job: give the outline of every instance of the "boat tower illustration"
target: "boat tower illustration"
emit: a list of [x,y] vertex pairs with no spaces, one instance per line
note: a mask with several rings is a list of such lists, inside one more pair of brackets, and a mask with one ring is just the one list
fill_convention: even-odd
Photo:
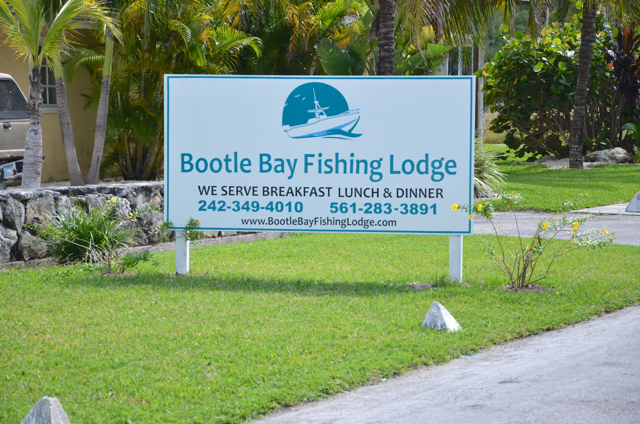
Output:
[[292,138],[303,138],[330,137],[333,135],[338,135],[351,134],[359,120],[360,109],[353,109],[334,116],[329,116],[324,112],[331,106],[322,107],[316,97],[315,88],[314,91],[314,109],[308,110],[307,113],[314,113],[314,117],[310,118],[307,123],[295,126],[283,125],[284,131]]

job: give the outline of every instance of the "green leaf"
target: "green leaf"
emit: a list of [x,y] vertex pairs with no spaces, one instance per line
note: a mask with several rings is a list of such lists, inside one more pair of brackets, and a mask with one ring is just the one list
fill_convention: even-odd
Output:
[[565,71],[567,68],[566,64],[563,62],[559,62],[558,64],[558,68],[562,70],[563,71]]
[[364,72],[365,61],[360,59],[358,55],[354,52],[345,51],[336,47],[330,40],[325,40],[317,46],[317,51],[320,57],[322,66],[325,72],[329,75],[362,75]]
[[509,28],[508,25],[504,24],[503,23],[500,27],[500,31],[503,33],[505,33],[509,32]]
[[523,38],[525,35],[526,34],[522,31],[518,30],[517,32],[516,30],[515,37],[518,38]]
[[538,72],[542,70],[544,66],[544,64],[543,62],[539,62],[535,65],[534,70],[536,72]]

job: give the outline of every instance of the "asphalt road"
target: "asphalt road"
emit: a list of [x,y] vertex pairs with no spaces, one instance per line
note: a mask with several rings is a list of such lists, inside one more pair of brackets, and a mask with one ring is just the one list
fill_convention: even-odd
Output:
[[424,424],[469,423],[640,423],[640,306],[634,306],[560,330],[522,339],[489,349],[471,357],[460,358],[443,365],[429,367],[350,392],[340,394],[329,399],[289,408],[276,412],[257,422],[261,424],[380,423]]

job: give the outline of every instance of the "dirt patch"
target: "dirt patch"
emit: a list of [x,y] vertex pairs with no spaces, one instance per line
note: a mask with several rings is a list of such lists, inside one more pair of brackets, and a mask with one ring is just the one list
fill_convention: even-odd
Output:
[[406,285],[410,290],[419,291],[420,291],[428,289],[436,288],[436,287],[430,284],[415,282],[413,283],[407,283]]
[[508,286],[505,286],[505,287],[507,291],[524,292],[543,293],[547,291],[546,287],[534,284],[527,284],[527,285],[520,287],[512,285]]

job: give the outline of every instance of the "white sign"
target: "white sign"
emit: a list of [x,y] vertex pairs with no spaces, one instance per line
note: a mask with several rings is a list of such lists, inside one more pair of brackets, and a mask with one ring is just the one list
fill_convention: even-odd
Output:
[[472,234],[471,221],[465,213],[452,211],[451,204],[471,204],[473,200],[474,108],[475,77],[267,77],[166,75],[165,83],[165,216],[178,229],[183,229],[190,218],[198,220],[202,230],[456,234]]

